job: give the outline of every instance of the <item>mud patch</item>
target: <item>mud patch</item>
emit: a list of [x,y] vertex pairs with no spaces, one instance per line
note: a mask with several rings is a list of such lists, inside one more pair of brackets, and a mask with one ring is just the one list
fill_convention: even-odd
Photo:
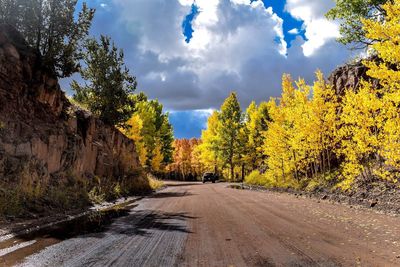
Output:
[[95,211],[48,227],[26,234],[19,235],[6,241],[0,243],[0,266],[12,266],[20,262],[26,257],[36,253],[49,246],[80,235],[101,232],[105,231],[108,227],[115,219],[129,214],[129,209],[133,207],[133,203],[127,203],[126,205],[102,211]]

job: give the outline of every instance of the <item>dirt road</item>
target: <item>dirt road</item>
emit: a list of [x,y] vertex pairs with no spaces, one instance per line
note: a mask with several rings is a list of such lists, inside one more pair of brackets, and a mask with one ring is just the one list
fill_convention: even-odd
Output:
[[58,242],[49,242],[49,246],[40,249],[34,244],[55,239],[45,236],[40,240],[23,240],[22,247],[10,252],[0,247],[0,264],[15,264],[17,259],[22,266],[219,266],[400,266],[400,218],[377,214],[373,212],[315,200],[297,198],[291,195],[284,194],[246,191],[227,188],[227,184],[170,183],[169,187],[152,196],[139,201],[137,206],[131,208],[128,215],[117,219],[102,232],[81,235]]

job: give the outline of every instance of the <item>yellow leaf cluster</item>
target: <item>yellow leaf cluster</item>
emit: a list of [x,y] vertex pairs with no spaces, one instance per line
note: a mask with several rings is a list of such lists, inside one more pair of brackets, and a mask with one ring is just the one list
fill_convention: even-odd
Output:
[[279,101],[273,99],[268,103],[271,121],[265,134],[264,139],[263,151],[267,159],[267,164],[268,168],[266,176],[275,179],[277,185],[284,184],[295,184],[299,182],[301,177],[313,177],[330,169],[330,162],[333,155],[333,151],[336,141],[335,134],[337,126],[336,114],[337,106],[337,100],[333,90],[325,82],[321,72],[316,72],[316,80],[313,86],[309,86],[301,79],[294,84],[288,75],[283,75],[282,90],[282,95]]

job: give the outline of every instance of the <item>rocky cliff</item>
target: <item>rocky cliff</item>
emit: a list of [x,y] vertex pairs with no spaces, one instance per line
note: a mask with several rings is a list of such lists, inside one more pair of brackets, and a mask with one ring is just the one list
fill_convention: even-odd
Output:
[[134,172],[140,167],[134,143],[113,127],[106,125],[86,111],[80,109],[72,105],[61,90],[57,80],[54,76],[49,74],[41,64],[40,59],[33,50],[28,47],[23,39],[16,31],[9,27],[0,25],[0,197],[2,193],[1,187],[7,185],[14,185],[18,187],[25,193],[29,193],[39,196],[45,193],[49,184],[56,184],[69,183],[71,179],[86,179],[91,180],[105,178],[112,180],[120,181],[128,174]]
[[[364,66],[360,60],[358,62],[346,64],[337,68],[332,72],[328,78],[329,83],[332,84],[333,88],[338,96],[343,96],[347,90],[357,90],[362,80],[372,80],[367,74],[367,67]],[[373,57],[368,60],[379,60],[375,57]],[[378,82],[375,80],[375,86],[378,86]]]

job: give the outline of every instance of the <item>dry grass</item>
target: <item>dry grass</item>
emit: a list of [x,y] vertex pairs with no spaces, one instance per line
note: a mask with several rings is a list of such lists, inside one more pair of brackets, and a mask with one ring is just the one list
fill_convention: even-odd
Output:
[[158,179],[154,176],[150,174],[148,174],[148,178],[150,187],[152,190],[156,190],[161,188],[165,185],[164,182]]
[[128,176],[122,177],[120,179],[107,177],[94,177],[91,179],[82,177],[78,177],[65,173],[48,184],[38,183],[0,184],[0,216],[8,216],[23,217],[28,216],[33,213],[41,216],[45,216],[74,209],[80,209],[91,205],[113,200],[121,197],[142,194],[150,193],[164,186],[164,183],[151,174],[141,170],[137,170]]

